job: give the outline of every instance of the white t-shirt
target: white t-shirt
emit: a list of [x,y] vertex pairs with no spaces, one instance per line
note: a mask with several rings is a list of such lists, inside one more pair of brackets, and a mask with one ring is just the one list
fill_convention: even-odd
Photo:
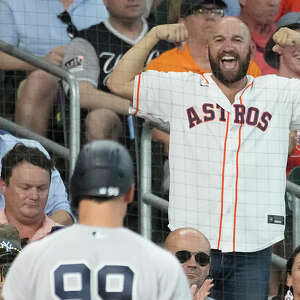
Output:
[[169,223],[170,230],[187,226],[197,228],[209,238],[212,248],[219,249],[225,252],[251,252],[261,250],[283,239],[284,235],[285,212],[284,195],[286,182],[285,173],[287,159],[289,131],[300,127],[300,81],[272,75],[255,78],[249,76],[247,86],[237,94],[232,105],[209,74],[201,75],[189,72],[183,73],[148,71],[136,77],[132,113],[160,122],[170,122],[170,150],[169,154],[170,168]]
[[28,245],[15,260],[7,275],[3,289],[3,296],[5,300],[16,300],[25,299],[36,300],[73,299],[96,300],[109,299],[113,296],[117,299],[148,300],[188,300],[192,298],[187,280],[179,263],[173,255],[125,228],[112,228],[94,227],[77,224],[52,234],[40,241]]

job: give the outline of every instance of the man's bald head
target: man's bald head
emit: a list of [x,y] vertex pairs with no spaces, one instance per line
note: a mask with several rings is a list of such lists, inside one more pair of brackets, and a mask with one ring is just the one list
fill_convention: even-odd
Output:
[[243,21],[236,17],[231,16],[227,16],[222,18],[221,18],[216,21],[211,38],[215,35],[225,31],[230,32],[233,30],[240,33],[243,36],[250,42],[252,40],[250,31],[248,27]]
[[[187,227],[183,228],[177,229],[169,234],[165,242],[165,248],[177,256],[175,252],[183,251],[191,254],[181,263],[185,273],[189,281],[191,286],[195,284],[199,289],[207,277],[209,273],[210,267],[210,244],[207,238],[199,230],[192,228]],[[197,262],[196,257],[197,254],[205,257],[209,260],[204,263],[205,264]]]
[[208,240],[203,233],[196,229],[188,227],[180,228],[173,231],[168,235],[165,241],[165,248],[174,254],[178,251],[183,250],[187,250],[193,252],[197,252],[202,251],[208,254],[210,253],[210,244]]

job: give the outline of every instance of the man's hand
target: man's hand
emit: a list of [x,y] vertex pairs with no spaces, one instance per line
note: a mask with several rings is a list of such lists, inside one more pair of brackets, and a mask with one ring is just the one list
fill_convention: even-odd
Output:
[[282,27],[284,28],[280,28],[273,36],[274,43],[278,44],[274,46],[273,49],[274,52],[278,52],[278,46],[283,47],[300,46],[300,33],[294,30],[290,29],[286,27]]
[[196,285],[192,285],[191,287],[191,291],[193,298],[193,300],[206,300],[206,299],[209,295],[212,288],[214,284],[213,283],[213,279],[206,279],[200,289],[197,292],[197,287]]
[[160,25],[153,28],[153,30],[158,40],[165,40],[171,43],[178,43],[182,42],[186,40],[188,36],[188,32],[184,24],[167,24],[165,25]]
[[65,54],[66,52],[67,46],[57,46],[48,53],[45,57],[45,59],[57,65],[61,65]]

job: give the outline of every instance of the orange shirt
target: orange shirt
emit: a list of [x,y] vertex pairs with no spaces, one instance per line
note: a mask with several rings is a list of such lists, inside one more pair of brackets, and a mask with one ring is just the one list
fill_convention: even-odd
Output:
[[[185,43],[183,51],[178,48],[174,48],[163,53],[158,57],[152,60],[147,66],[146,70],[153,70],[165,72],[187,72],[192,71],[192,72],[201,74],[206,73],[211,73],[211,71],[206,69],[202,68],[195,62],[190,53],[189,48],[187,43]],[[248,70],[248,74],[256,77],[261,75],[261,71],[259,67],[255,62],[251,61]]]

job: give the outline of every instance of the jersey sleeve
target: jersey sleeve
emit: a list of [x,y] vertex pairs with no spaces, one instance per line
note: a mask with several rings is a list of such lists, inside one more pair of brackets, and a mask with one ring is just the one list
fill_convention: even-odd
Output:
[[134,87],[133,106],[130,110],[130,113],[142,117],[144,117],[153,121],[161,123],[170,122],[172,117],[172,110],[176,105],[180,105],[180,94],[183,89],[184,73],[169,72],[169,73],[153,71],[147,71],[140,74],[135,77]]
[[2,291],[2,295],[3,299],[8,300],[31,299],[33,299],[33,295],[29,294],[32,289],[32,277],[31,279],[32,271],[32,265],[31,267],[32,262],[36,261],[32,254],[29,253],[28,251],[31,245],[28,245],[16,258],[11,266],[5,279],[4,285]]
[[0,0],[0,40],[2,40],[6,42],[15,46],[18,46],[19,39],[14,17],[13,13],[6,1],[2,0],[1,2]]
[[91,83],[96,89],[98,85],[98,79],[100,70],[99,67],[99,61],[95,50],[91,44],[86,40],[82,38],[76,38],[72,40],[67,49],[67,51],[64,57],[63,63],[64,67],[74,75],[78,81],[83,81]]
[[181,266],[175,257],[171,257],[169,265],[164,267],[164,273],[160,279],[160,292],[158,300],[168,300],[177,299],[192,300],[191,292],[188,281]]

